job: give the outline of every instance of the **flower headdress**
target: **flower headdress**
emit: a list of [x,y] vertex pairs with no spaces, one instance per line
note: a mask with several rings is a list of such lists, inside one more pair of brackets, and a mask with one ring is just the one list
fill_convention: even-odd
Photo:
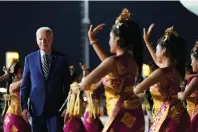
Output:
[[10,68],[10,73],[14,73],[14,69],[16,65],[19,61],[18,59],[14,59],[12,60],[9,70]]
[[173,26],[171,27],[170,27],[166,29],[163,37],[163,41],[166,41],[167,40],[169,36],[174,35],[174,36],[178,36],[178,33],[175,31]]
[[119,28],[123,23],[124,25],[124,21],[125,22],[128,20],[132,20],[131,14],[127,8],[124,8],[121,13],[117,18],[115,22],[116,28],[120,29]]

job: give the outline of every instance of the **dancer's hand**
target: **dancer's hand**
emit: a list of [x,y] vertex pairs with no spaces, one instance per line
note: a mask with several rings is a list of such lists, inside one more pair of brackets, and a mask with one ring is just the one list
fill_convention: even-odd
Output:
[[63,116],[64,118],[64,125],[68,120],[68,114],[66,113],[66,109]]
[[28,118],[28,110],[26,109],[25,108],[22,112],[22,118],[28,123],[29,123]]
[[156,24],[151,24],[149,27],[147,33],[146,30],[147,29],[143,28],[143,38],[146,44],[149,43],[150,43],[150,37],[153,29],[155,25]]
[[66,109],[62,112],[61,117],[65,118],[64,119],[64,123],[66,123],[67,119]]
[[179,92],[178,94],[178,98],[181,100],[185,100],[183,92]]
[[99,25],[93,29],[93,25],[90,25],[89,32],[88,30],[88,35],[90,43],[91,44],[95,43],[96,41],[96,35],[98,32],[99,31],[107,24],[101,24]]
[[90,86],[88,85],[84,85],[83,83],[83,79],[82,82],[81,81],[78,85],[80,86],[83,91],[89,90]]
[[61,117],[65,117],[64,116],[66,112],[66,109],[62,112]]
[[80,66],[83,71],[89,70],[87,69],[89,68],[85,67],[87,66],[81,63],[79,63]]
[[85,65],[81,63],[79,63],[80,67],[83,72],[83,78],[87,76],[89,73],[89,68]]
[[4,76],[6,76],[8,78],[10,74],[10,69],[9,69],[4,66],[3,65],[3,69],[2,69],[4,72]]

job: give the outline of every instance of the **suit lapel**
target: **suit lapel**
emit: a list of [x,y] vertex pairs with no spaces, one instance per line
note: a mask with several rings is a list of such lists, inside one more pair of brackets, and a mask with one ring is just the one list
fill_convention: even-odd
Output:
[[37,52],[36,61],[37,61],[36,64],[37,66],[39,71],[43,77],[44,77],[42,69],[41,61],[41,57],[39,49]]
[[52,51],[52,55],[51,62],[49,72],[48,78],[54,74],[56,67],[57,63],[56,65],[57,58],[58,59],[55,53],[53,52]]

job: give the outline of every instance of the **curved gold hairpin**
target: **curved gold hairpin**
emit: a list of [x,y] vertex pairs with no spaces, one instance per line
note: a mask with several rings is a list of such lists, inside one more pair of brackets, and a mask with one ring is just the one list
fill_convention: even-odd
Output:
[[164,37],[163,41],[166,41],[168,37],[172,35],[177,36],[178,36],[178,34],[175,30],[173,26],[171,27],[170,27],[165,30]]
[[75,70],[74,66],[70,65],[72,66],[69,66],[69,69],[72,70],[72,69]]
[[125,21],[130,20],[132,19],[131,14],[127,8],[124,8],[121,13],[117,18],[115,22],[116,28],[119,28]]

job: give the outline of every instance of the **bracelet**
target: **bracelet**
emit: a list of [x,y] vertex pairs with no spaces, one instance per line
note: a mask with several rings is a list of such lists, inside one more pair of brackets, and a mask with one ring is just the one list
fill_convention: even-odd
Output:
[[98,40],[93,40],[95,41],[90,41],[91,46],[92,45],[98,42],[96,41]]
[[147,47],[151,47],[153,45],[151,44],[146,44]]
[[148,47],[152,45],[146,44],[146,47]]

